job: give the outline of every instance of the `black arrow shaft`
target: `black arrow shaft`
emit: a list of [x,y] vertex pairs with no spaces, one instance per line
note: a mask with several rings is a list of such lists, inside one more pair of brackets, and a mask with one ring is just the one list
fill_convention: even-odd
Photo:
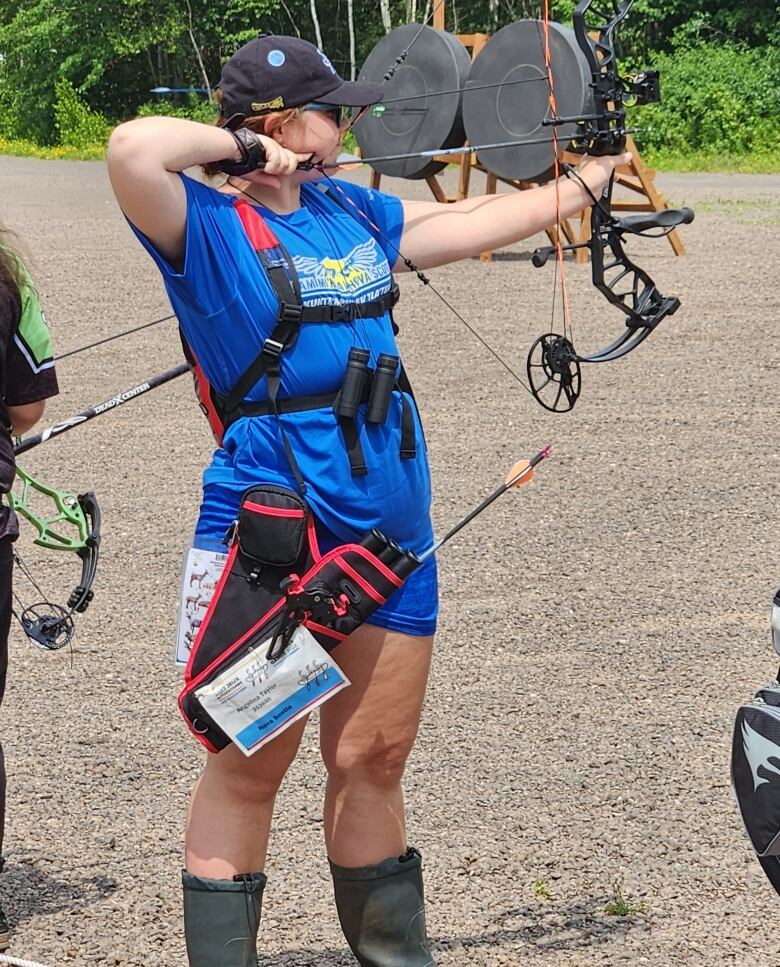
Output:
[[508,490],[512,487],[518,485],[523,477],[529,475],[540,462],[548,457],[551,451],[551,446],[547,446],[533,456],[524,468],[495,490],[476,507],[458,522],[430,547],[419,555],[419,560],[423,561],[436,552],[456,534]]

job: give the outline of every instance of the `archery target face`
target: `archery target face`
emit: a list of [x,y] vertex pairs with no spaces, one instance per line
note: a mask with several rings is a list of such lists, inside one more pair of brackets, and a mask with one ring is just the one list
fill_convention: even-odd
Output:
[[[400,56],[411,46],[407,55],[387,83],[384,101],[369,110],[353,127],[363,157],[376,157],[462,146],[465,138],[461,114],[462,89],[471,67],[470,57],[465,47],[451,34],[413,23],[395,29],[385,36],[368,55],[359,76],[359,81],[383,82],[384,76]],[[446,162],[438,162],[428,158],[414,158],[400,161],[374,163],[373,167],[382,174],[419,180],[446,168]]]
[[[468,142],[475,145],[519,141],[529,142],[520,146],[478,152],[478,159],[485,168],[502,178],[534,182],[547,181],[551,176],[554,158],[553,127],[543,125],[544,119],[551,117],[550,92],[545,61],[545,37],[543,23],[537,20],[521,20],[502,28],[489,41],[474,61],[466,85],[463,101],[463,119]],[[586,58],[578,45],[573,30],[552,22],[549,26],[550,59],[558,117],[578,117],[594,112],[593,100],[590,92],[591,72]],[[557,127],[560,151],[566,148],[576,130],[575,123]]]

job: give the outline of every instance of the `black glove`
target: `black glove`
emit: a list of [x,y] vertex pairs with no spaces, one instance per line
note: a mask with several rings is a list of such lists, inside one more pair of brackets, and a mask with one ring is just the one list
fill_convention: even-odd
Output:
[[235,161],[228,159],[220,161],[216,164],[219,170],[229,175],[244,175],[264,167],[266,159],[265,151],[258,135],[247,128],[243,127],[234,131],[227,129],[234,139],[241,152],[241,161]]

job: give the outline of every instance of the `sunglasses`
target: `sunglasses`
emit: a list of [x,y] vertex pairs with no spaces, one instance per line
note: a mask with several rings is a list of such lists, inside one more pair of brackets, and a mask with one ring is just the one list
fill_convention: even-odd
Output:
[[329,115],[339,127],[345,123],[353,124],[363,116],[368,109],[368,106],[358,108],[321,102],[312,102],[302,107],[301,111],[317,111],[325,113]]

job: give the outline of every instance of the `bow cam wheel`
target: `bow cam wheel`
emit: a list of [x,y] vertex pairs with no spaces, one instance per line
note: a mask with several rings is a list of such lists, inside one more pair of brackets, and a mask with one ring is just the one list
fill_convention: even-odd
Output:
[[527,373],[530,388],[536,400],[545,408],[553,412],[566,412],[572,409],[580,395],[581,383],[581,374],[579,360],[572,343],[564,336],[554,333],[548,333],[541,336],[533,343],[527,358]]
[[25,632],[30,640],[41,649],[52,651],[61,649],[70,643],[74,634],[74,625],[70,611],[57,604],[49,602],[42,602],[28,607],[22,612],[20,620]]

